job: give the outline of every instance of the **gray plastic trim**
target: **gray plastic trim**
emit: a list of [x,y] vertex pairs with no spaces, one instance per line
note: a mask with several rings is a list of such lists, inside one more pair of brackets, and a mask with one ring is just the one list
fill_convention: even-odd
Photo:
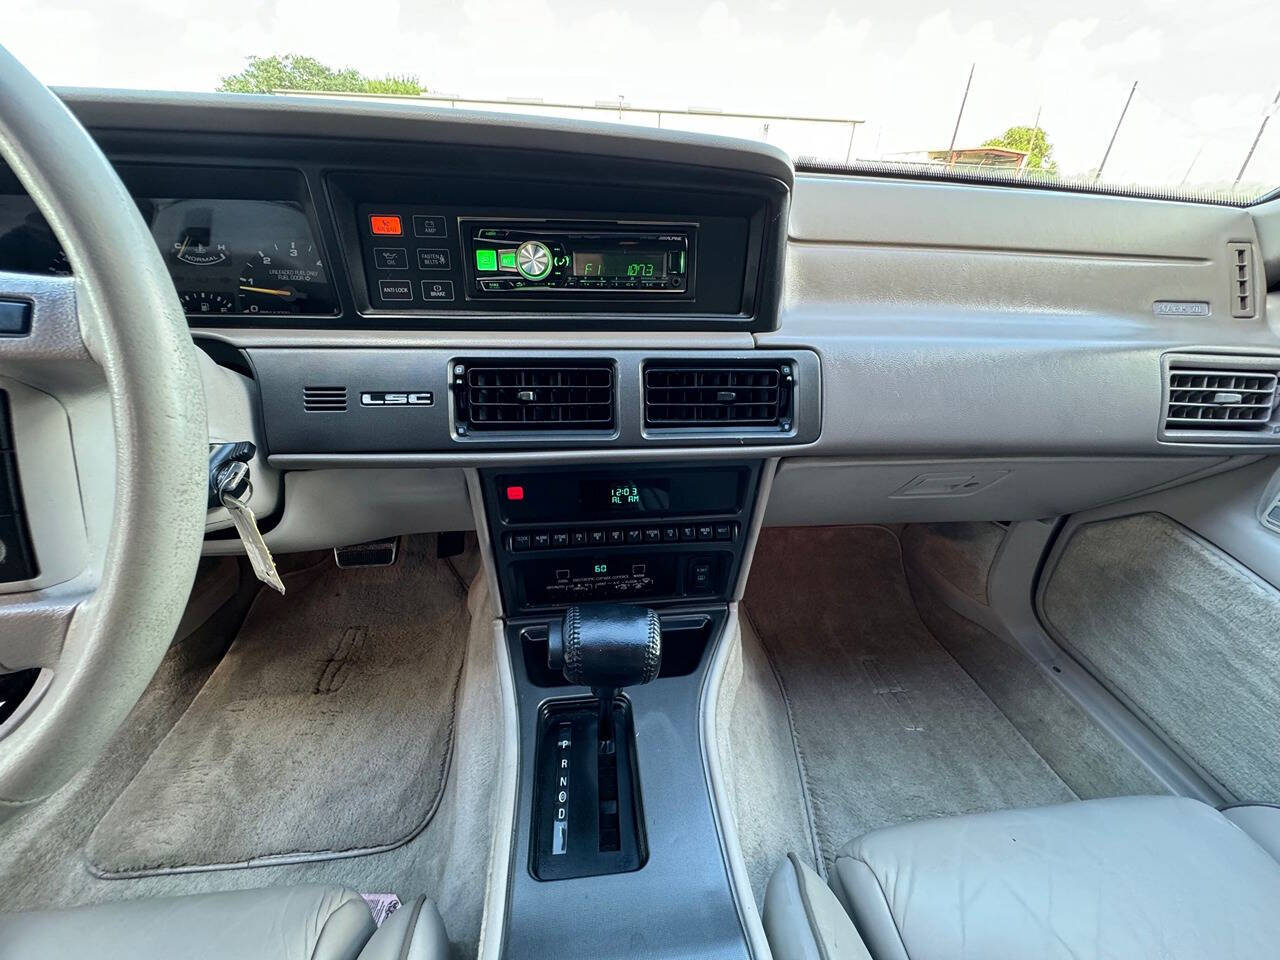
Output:
[[[265,434],[273,466],[315,465],[315,460],[288,460],[284,457],[324,457],[335,463],[372,462],[388,455],[405,464],[425,455],[479,451],[534,450],[540,458],[557,449],[625,448],[766,447],[813,443],[822,429],[822,378],[818,356],[810,351],[596,351],[481,349],[473,351],[385,349],[262,349],[248,350],[262,397]],[[458,434],[450,374],[455,362],[499,360],[518,363],[600,361],[615,366],[616,423],[612,431],[579,431],[561,430]],[[643,367],[650,361],[726,362],[746,364],[787,360],[795,367],[792,426],[787,431],[731,428],[648,431],[644,426]],[[303,388],[320,385],[346,388],[349,406],[341,413],[309,413],[303,408]],[[435,403],[419,407],[364,407],[359,399],[363,391],[430,391]]]
[[656,161],[763,174],[791,185],[795,174],[790,158],[778,148],[758,142],[668,129],[659,130],[590,121],[447,109],[404,102],[299,96],[150,92],[59,87],[57,93],[82,123],[91,128],[216,133],[243,135],[401,141],[571,153]]
[[22,442],[16,444],[16,458],[26,517],[39,568],[37,578],[0,584],[0,595],[41,589],[73,579],[89,567],[90,555],[75,453],[67,411],[56,398],[0,375],[0,391],[8,392],[14,433]]
[[[737,600],[728,606],[728,618],[710,661],[700,695],[700,748],[706,773],[713,814],[720,837],[731,886],[751,956],[763,960],[772,955],[743,854],[720,755],[716,733],[720,689],[727,665],[733,652],[741,643],[741,624]],[[745,587],[746,572],[759,530],[758,521],[753,527],[739,588]],[[767,486],[767,479],[762,476],[761,487]]]

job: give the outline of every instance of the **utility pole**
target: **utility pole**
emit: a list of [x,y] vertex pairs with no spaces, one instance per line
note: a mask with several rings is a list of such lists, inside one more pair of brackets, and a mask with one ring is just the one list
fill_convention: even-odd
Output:
[[1207,142],[1208,141],[1202,140],[1201,144],[1192,159],[1179,185],[1185,185]]
[[1280,91],[1279,89],[1269,108],[1265,112],[1259,128],[1232,186],[1233,190],[1238,186],[1253,155],[1271,116],[1280,104]]
[[1095,181],[1099,180],[1117,136],[1120,128],[1137,88],[1138,82],[1134,81],[1129,93],[1103,157],[1094,177]]
[[955,125],[949,146],[948,155],[948,165],[954,163],[954,150],[959,128],[969,93],[971,84],[976,66],[976,61],[971,66],[959,109]]
[[1029,168],[1030,160],[1030,156],[1034,149],[1038,132],[1040,128],[1040,118],[1042,110],[1042,104],[1037,109],[1030,136],[1028,154],[1024,159],[1018,170],[1018,176],[1021,177]]

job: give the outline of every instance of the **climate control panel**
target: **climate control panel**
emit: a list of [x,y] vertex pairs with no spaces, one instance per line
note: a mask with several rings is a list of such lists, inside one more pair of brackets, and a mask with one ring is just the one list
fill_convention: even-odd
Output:
[[481,473],[491,536],[506,609],[513,614],[584,602],[725,602],[731,593],[740,564],[759,473],[759,462],[701,465],[625,465],[614,468],[550,468]]

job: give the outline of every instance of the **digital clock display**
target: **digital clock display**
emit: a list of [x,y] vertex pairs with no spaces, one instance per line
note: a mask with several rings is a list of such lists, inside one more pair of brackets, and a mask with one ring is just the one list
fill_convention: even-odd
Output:
[[641,509],[641,498],[639,486],[632,482],[623,483],[611,483],[608,487],[608,504],[610,508],[620,510]]
[[620,250],[603,252],[574,252],[572,256],[573,276],[583,279],[634,280],[653,280],[666,278],[666,253],[661,251],[649,251]]

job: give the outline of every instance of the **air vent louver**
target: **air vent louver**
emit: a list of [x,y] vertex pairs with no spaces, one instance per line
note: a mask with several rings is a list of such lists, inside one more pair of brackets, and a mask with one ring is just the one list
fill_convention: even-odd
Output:
[[1255,316],[1255,305],[1253,275],[1253,248],[1251,243],[1234,242],[1228,244],[1228,261],[1231,307],[1231,315],[1236,318],[1249,318]]
[[792,425],[793,366],[788,361],[773,363],[647,364],[644,373],[645,425],[654,428],[711,428],[732,427],[789,430]]
[[1185,369],[1174,367],[1168,372],[1168,400],[1165,423],[1166,430],[1178,431],[1269,432],[1276,404],[1277,376],[1275,370]]
[[345,412],[347,408],[347,387],[315,386],[308,386],[303,389],[304,409],[308,412]]
[[614,425],[614,373],[612,364],[607,362],[522,364],[460,361],[454,364],[452,377],[458,432],[490,431],[610,430]]

